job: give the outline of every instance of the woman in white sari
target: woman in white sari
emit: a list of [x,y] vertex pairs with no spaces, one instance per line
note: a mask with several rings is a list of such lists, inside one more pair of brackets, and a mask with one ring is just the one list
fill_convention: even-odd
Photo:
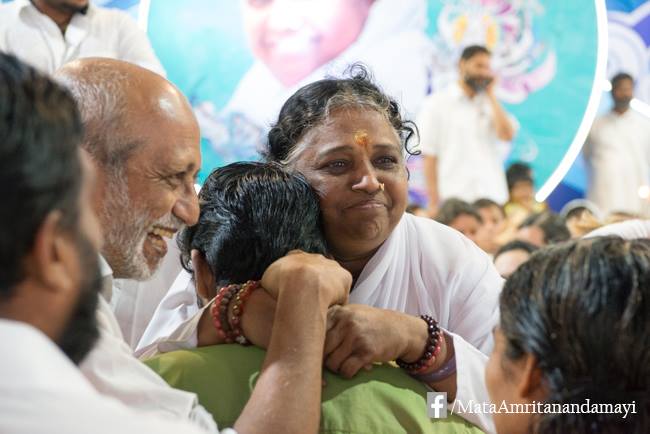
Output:
[[[498,296],[503,282],[487,255],[458,232],[428,219],[405,214],[407,198],[407,173],[404,158],[415,132],[410,123],[402,120],[398,105],[368,80],[366,70],[359,68],[351,79],[322,80],[303,87],[286,102],[275,125],[270,131],[267,158],[304,174],[319,196],[328,249],[337,262],[352,274],[354,282],[348,305],[331,309],[325,349],[325,364],[331,370],[348,377],[372,363],[396,360],[413,363],[425,357],[430,343],[427,323],[417,315],[431,315],[445,332],[435,361],[414,376],[438,391],[447,392],[449,398],[474,409],[488,400],[484,382],[485,363],[493,345],[491,332],[498,320]],[[159,308],[139,352],[144,355],[195,345],[208,345],[220,342],[206,309],[190,318],[187,302],[193,298],[187,291],[187,275],[184,282],[178,282]],[[261,346],[267,342],[274,311],[273,301],[258,290],[249,301],[241,323],[248,339]],[[490,415],[462,412],[458,405],[454,411],[487,431],[494,431]],[[169,333],[171,338],[154,338]]]

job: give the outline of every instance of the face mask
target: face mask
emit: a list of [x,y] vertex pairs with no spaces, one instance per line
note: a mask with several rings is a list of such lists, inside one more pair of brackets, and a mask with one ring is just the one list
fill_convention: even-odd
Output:
[[488,78],[477,76],[471,76],[467,75],[469,76],[465,76],[465,83],[475,92],[481,92],[485,90],[493,80],[492,78]]
[[616,99],[614,100],[614,104],[615,108],[621,110],[625,110],[629,108],[632,98],[630,97],[623,97],[625,98]]

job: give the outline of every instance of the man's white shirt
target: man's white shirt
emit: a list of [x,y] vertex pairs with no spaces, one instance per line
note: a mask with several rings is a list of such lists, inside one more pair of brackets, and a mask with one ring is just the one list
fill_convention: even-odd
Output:
[[[510,148],[509,144],[498,139],[493,120],[493,111],[488,96],[484,93],[480,93],[471,98],[464,92],[458,83],[454,83],[445,89],[428,97],[424,102],[417,119],[420,136],[420,149],[425,156],[437,157],[438,165],[438,192],[441,201],[454,197],[471,202],[480,198],[488,198],[500,203],[505,203],[509,197],[503,165]],[[511,115],[510,120],[516,128],[518,124]]]
[[72,17],[64,35],[53,20],[41,12],[27,0],[16,0],[10,3],[0,5],[0,51],[14,55],[44,73],[52,73],[68,62],[84,57],[107,57],[130,62],[164,75],[164,69],[157,58],[145,33],[128,14],[120,10],[101,8],[90,4],[85,14],[77,13]]
[[588,167],[588,198],[592,201],[605,213],[619,211],[642,214],[650,213],[650,202],[639,197],[639,188],[650,184],[650,120],[630,108],[623,115],[613,111],[597,119],[594,123],[583,151]]
[[100,333],[100,338],[93,349],[79,366],[83,374],[99,393],[116,399],[133,409],[189,421],[209,432],[218,432],[212,416],[200,405],[195,394],[172,388],[164,380],[148,367],[135,358],[131,349],[124,340],[118,323],[105,297],[109,296],[108,289],[112,287],[112,271],[104,259],[100,257],[104,289],[99,301],[97,316]]
[[97,392],[77,368],[53,342],[39,330],[27,324],[15,321],[0,319],[0,350],[3,359],[0,376],[0,432],[15,434],[47,434],[54,433],[77,434],[137,434],[146,433],[169,434],[206,434],[197,425],[173,417],[139,411],[135,408],[130,408],[117,400]]

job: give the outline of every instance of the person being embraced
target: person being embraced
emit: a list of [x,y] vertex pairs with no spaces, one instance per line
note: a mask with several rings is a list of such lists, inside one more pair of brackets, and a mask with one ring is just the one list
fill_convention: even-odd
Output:
[[276,260],[295,250],[322,255],[326,255],[326,243],[321,230],[320,212],[317,196],[303,176],[287,172],[278,165],[271,163],[242,162],[231,164],[215,170],[208,176],[199,193],[200,211],[198,223],[181,231],[177,239],[183,267],[194,275],[195,285],[202,304],[207,304],[216,296],[219,289],[227,286],[261,279],[266,269]]
[[501,320],[495,331],[495,347],[486,370],[486,382],[492,402],[496,407],[517,405],[521,410],[508,414],[504,411],[494,415],[494,420],[498,434],[531,433],[641,433],[650,431],[650,302],[650,241],[646,239],[626,241],[618,237],[598,237],[564,243],[539,250],[507,280],[500,298]]

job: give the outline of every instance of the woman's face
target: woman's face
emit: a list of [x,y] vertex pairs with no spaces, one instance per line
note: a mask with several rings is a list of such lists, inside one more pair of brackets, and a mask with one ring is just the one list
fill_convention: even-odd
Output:
[[[487,363],[485,377],[487,390],[492,404],[496,405],[497,411],[504,403],[509,409],[511,404],[525,404],[532,404],[529,379],[530,371],[530,359],[525,355],[522,360],[512,361],[505,355],[506,343],[506,338],[498,327],[494,331],[495,346]],[[527,433],[533,421],[533,414],[520,412],[516,413],[496,412],[493,417],[497,434],[506,434]],[[534,391],[531,395],[537,395]]]
[[293,167],[303,173],[320,196],[320,204],[323,216],[325,233],[330,250],[340,260],[361,259],[372,253],[384,242],[395,227],[404,213],[407,205],[407,176],[400,138],[395,130],[383,115],[373,110],[340,109],[334,111],[324,123],[311,129],[297,144],[297,151],[291,162]]

